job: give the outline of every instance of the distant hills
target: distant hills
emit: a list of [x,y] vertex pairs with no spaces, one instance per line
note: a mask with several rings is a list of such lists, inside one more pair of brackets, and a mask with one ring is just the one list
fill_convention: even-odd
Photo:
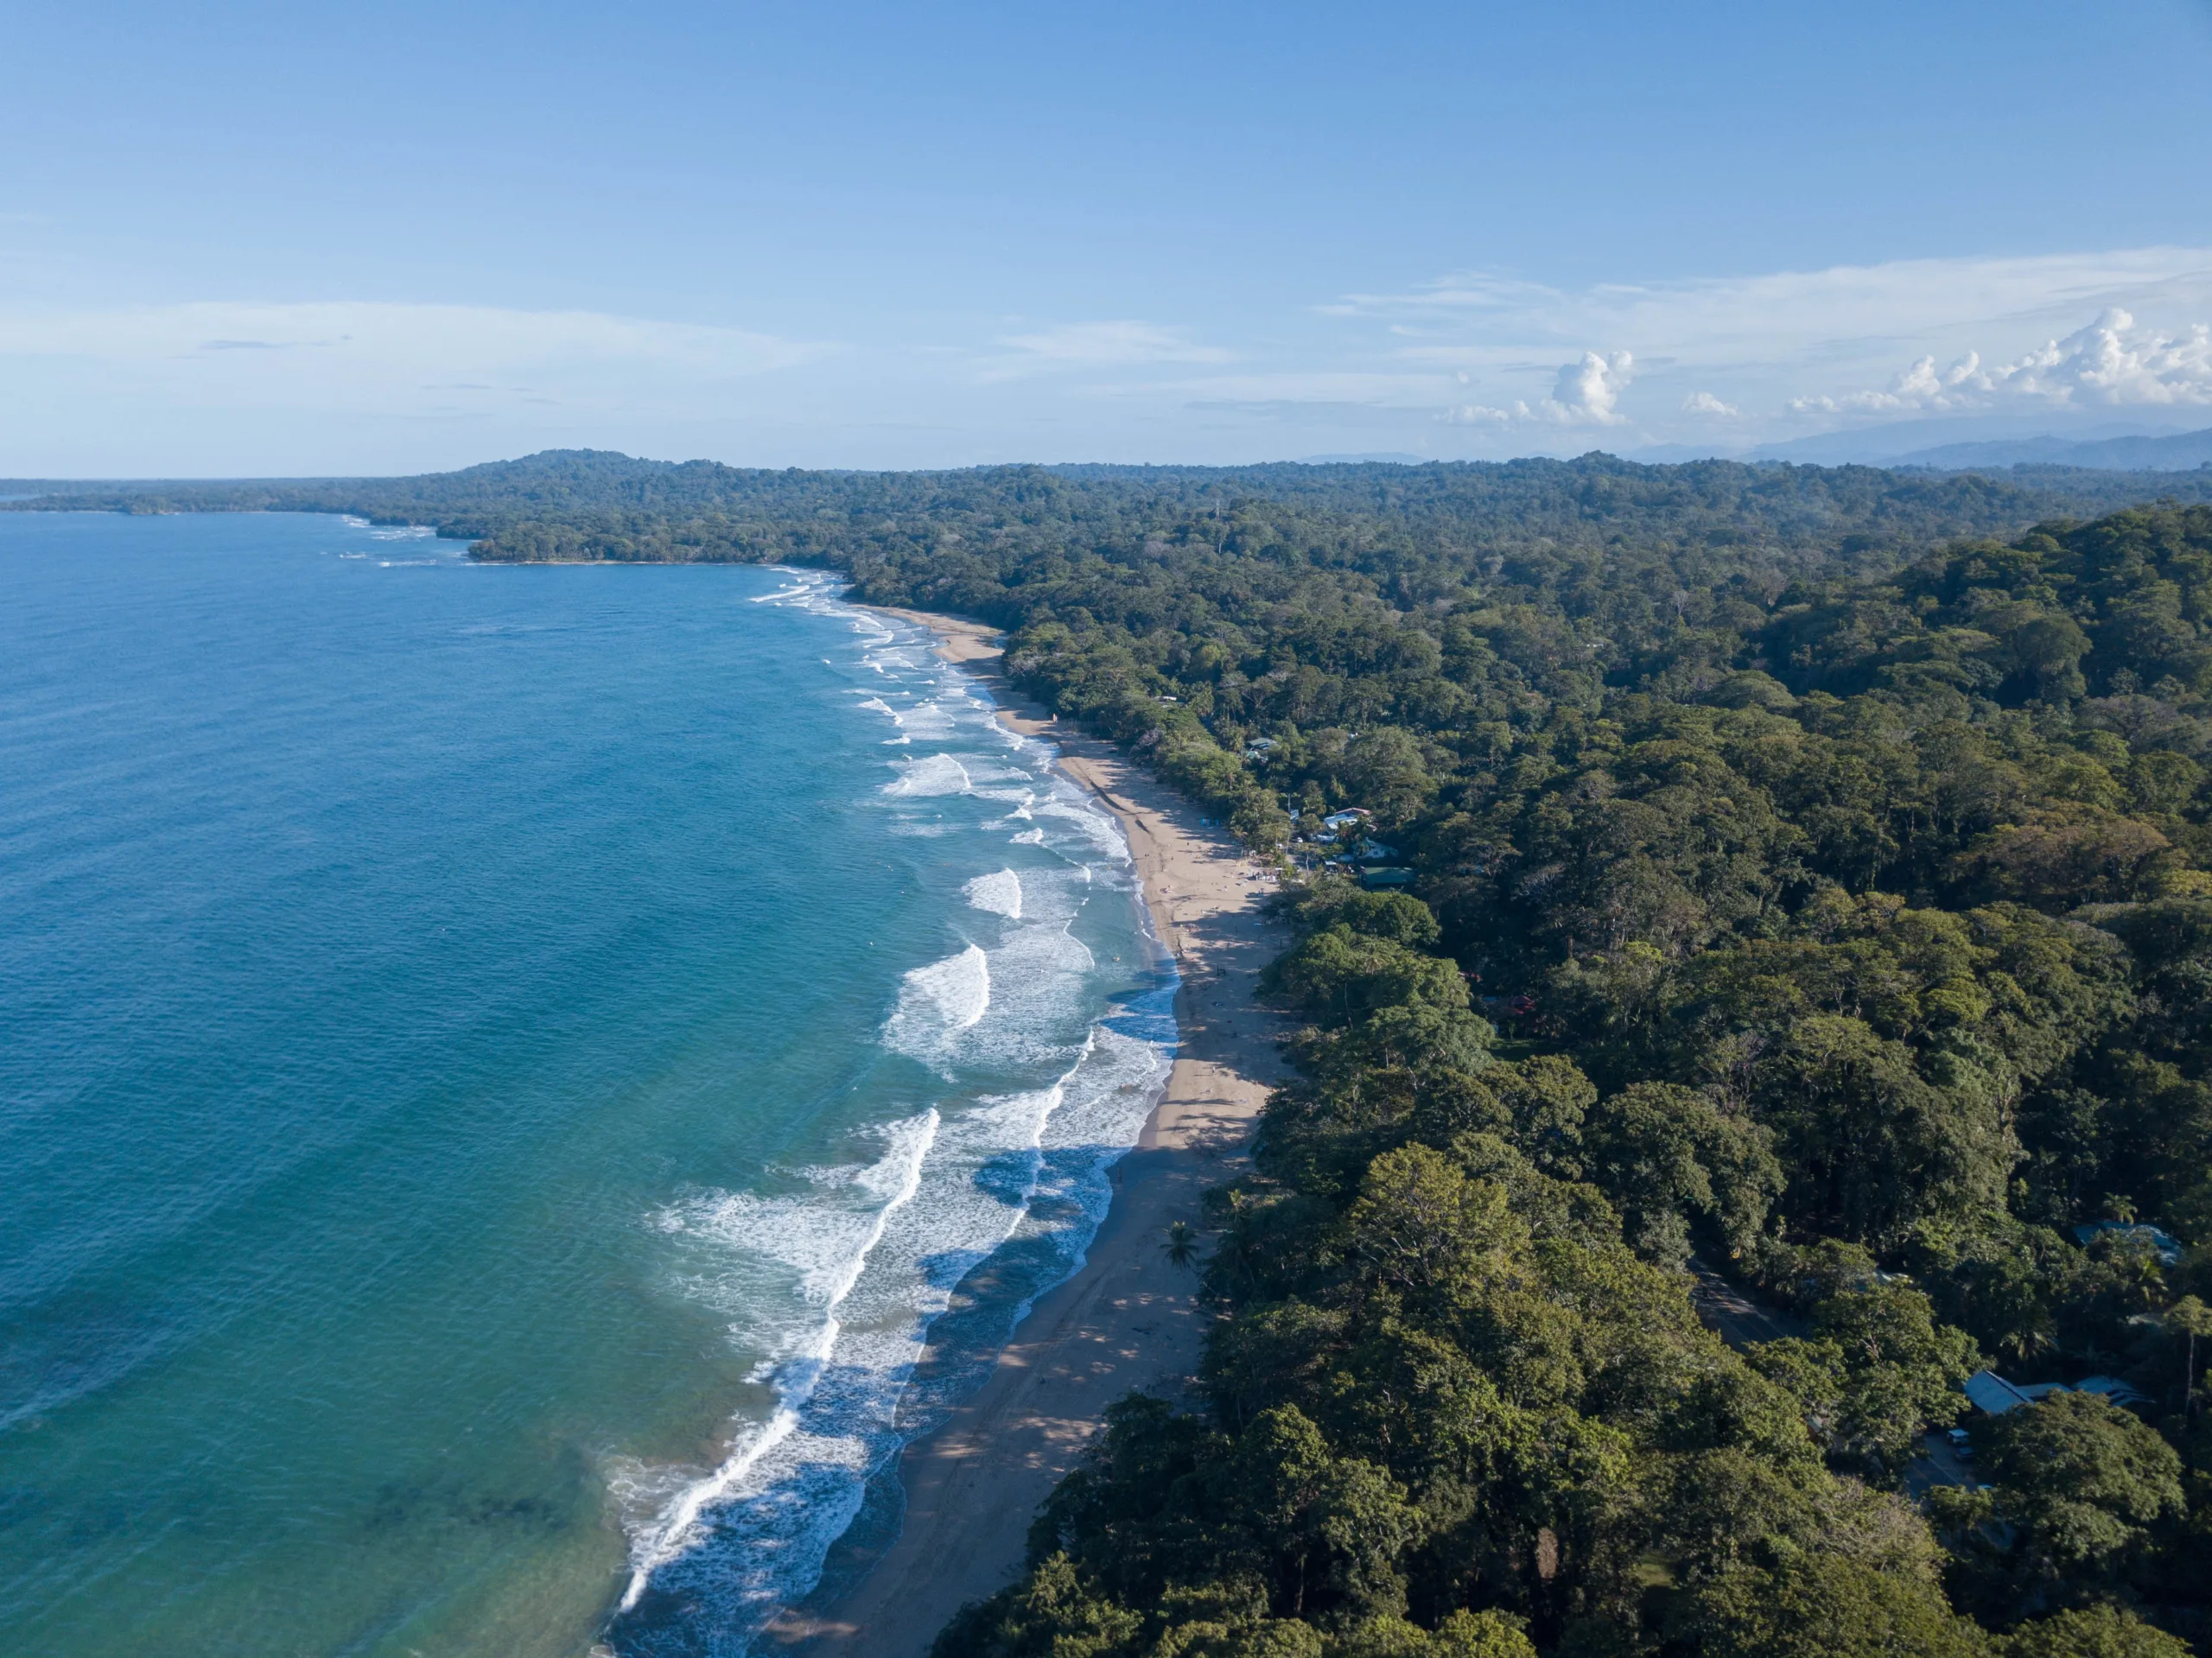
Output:
[[1381,543],[1424,548],[1451,560],[1606,562],[1661,557],[1687,571],[1702,557],[1717,581],[1750,563],[1886,570],[1951,537],[2014,535],[2043,520],[2089,518],[2150,500],[2212,501],[2212,469],[2149,473],[2044,464],[1983,473],[1703,461],[1650,467],[1596,452],[1572,460],[1408,464],[1393,461],[1240,467],[1007,466],[924,473],[747,469],[702,461],[671,464],[603,451],[550,451],[518,459],[419,477],[81,483],[0,480],[0,511],[348,512],[378,522],[425,524],[474,543],[477,557],[517,561],[753,562],[792,559],[855,569],[926,549],[949,579],[987,555],[1087,556],[1096,549],[1268,544],[1294,523],[1308,550],[1328,543],[1347,560]]
[[[1983,470],[2026,465],[2102,471],[2191,471],[2212,461],[2212,431],[2144,430],[2141,424],[2111,422],[2059,435],[2035,417],[2007,416],[1902,421],[1808,435],[1732,453],[1740,461],[1827,467],[1858,465],[1946,471]],[[1646,463],[1675,463],[1722,455],[1715,449],[1676,444],[1633,450],[1632,458]],[[1949,434],[1953,441],[1933,444],[1931,438]]]
[[2028,465],[2046,465],[2121,471],[2185,471],[2212,464],[2212,429],[2162,436],[2122,436],[2092,441],[2078,441],[2045,435],[2024,440],[1955,443],[1910,452],[1891,459],[1890,466],[1955,470]]

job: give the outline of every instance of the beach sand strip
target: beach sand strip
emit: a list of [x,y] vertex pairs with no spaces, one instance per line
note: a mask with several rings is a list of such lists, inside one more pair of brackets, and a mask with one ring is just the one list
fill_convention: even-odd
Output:
[[1281,924],[1262,913],[1274,882],[1224,829],[1205,826],[1192,804],[1156,782],[1112,746],[1066,727],[1008,686],[997,671],[1001,635],[983,625],[919,612],[885,610],[936,633],[940,654],[986,683],[1010,728],[1053,744],[1062,769],[1116,816],[1125,829],[1156,935],[1174,958],[1182,981],[1175,1005],[1180,1045],[1168,1083],[1135,1147],[1115,1166],[1113,1201],[1079,1273],[1039,1299],[985,1382],[938,1431],[906,1447],[898,1470],[906,1500],[903,1529],[872,1564],[849,1554],[835,1575],[855,1586],[824,1606],[796,1608],[773,1625],[763,1642],[808,1658],[920,1658],[955,1610],[1014,1580],[1038,1506],[1091,1441],[1107,1405],[1135,1388],[1179,1396],[1188,1388],[1211,1315],[1196,1299],[1196,1272],[1170,1266],[1163,1248],[1172,1222],[1201,1223],[1203,1191],[1236,1176],[1266,1095],[1287,1076],[1275,1045],[1287,1027],[1255,1001],[1258,972],[1289,943]]

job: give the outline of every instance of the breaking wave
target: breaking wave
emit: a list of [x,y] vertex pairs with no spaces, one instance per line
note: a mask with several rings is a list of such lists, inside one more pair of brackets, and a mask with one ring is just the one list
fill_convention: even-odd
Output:
[[738,1413],[712,1467],[613,1460],[607,1471],[630,1539],[631,1576],[607,1641],[623,1658],[740,1658],[776,1611],[813,1591],[841,1535],[884,1535],[897,1524],[896,1456],[979,1382],[1035,1298],[1078,1268],[1110,1198],[1110,1167],[1135,1142],[1166,1080],[1176,1035],[1167,1007],[1174,989],[1145,933],[1128,851],[1115,823],[1052,768],[1050,750],[1005,729],[978,689],[933,656],[918,631],[841,603],[830,577],[800,571],[766,600],[841,619],[855,636],[855,706],[886,718],[914,749],[874,798],[887,836],[927,836],[931,861],[916,866],[953,949],[899,975],[880,1026],[881,1055],[911,1103],[867,1133],[877,1142],[855,1159],[766,1174],[772,1191],[717,1191],[673,1202],[648,1220],[669,1241],[671,1286],[722,1318],[769,1404]]
[[971,907],[1015,920],[1022,918],[1023,889],[1019,875],[1010,867],[969,880],[963,888]]
[[905,797],[955,795],[972,792],[973,785],[969,772],[958,759],[950,754],[938,753],[899,764],[900,777],[884,789],[885,794]]
[[940,1056],[951,1040],[979,1023],[990,1007],[991,979],[988,955],[972,943],[958,954],[906,974],[897,1006],[886,1024],[886,1039],[888,1045],[917,1058]]

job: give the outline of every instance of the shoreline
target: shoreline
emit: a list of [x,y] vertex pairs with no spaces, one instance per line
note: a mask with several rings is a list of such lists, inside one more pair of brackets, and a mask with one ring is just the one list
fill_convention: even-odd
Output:
[[868,607],[932,632],[941,657],[968,670],[991,693],[1002,724],[1054,746],[1057,767],[1113,814],[1127,837],[1154,933],[1181,976],[1175,1001],[1179,1045],[1169,1078],[1135,1145],[1113,1167],[1113,1197],[1079,1271],[1039,1299],[980,1388],[938,1429],[906,1446],[895,1471],[906,1501],[901,1528],[872,1559],[851,1552],[836,1577],[849,1587],[825,1602],[791,1609],[763,1631],[763,1641],[801,1658],[919,1658],[958,1607],[1013,1582],[1037,1507],[1086,1449],[1108,1404],[1135,1388],[1183,1394],[1195,1371],[1210,1317],[1197,1300],[1195,1273],[1167,1265],[1161,1245],[1172,1221],[1202,1222],[1203,1191],[1235,1177],[1265,1097],[1287,1075],[1274,1045],[1287,1026],[1255,1002],[1258,971],[1288,943],[1287,933],[1258,907],[1273,886],[1226,832],[1200,827],[1196,807],[1146,775],[1111,745],[1073,731],[1013,690],[992,665],[1002,653],[998,630],[957,618],[886,607]]

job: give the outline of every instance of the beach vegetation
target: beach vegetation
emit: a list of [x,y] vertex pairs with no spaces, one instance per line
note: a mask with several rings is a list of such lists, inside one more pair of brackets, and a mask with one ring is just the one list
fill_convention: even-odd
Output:
[[[1012,683],[1145,765],[1253,848],[1316,865],[1388,860],[1393,891],[1313,873],[1283,899],[1291,939],[1266,988],[1294,1020],[1296,1079],[1269,1101],[1250,1173],[1217,1197],[1202,1283],[1217,1317],[1193,1399],[1127,1398],[1040,1514],[1020,1580],[959,1614],[939,1658],[1541,1653],[1577,1658],[1815,1654],[2160,1655],[2212,1649],[2212,1430],[2200,1366],[2212,1264],[2212,474],[1924,474],[1724,463],[1643,467],[1601,455],[1497,466],[992,469],[938,474],[768,473],[580,454],[414,480],[141,487],[36,505],[341,510],[440,524],[490,559],[788,560],[841,569],[862,600],[960,613],[1006,629]],[[1961,1382],[1983,1367],[2051,1388],[2000,1416],[1968,1416]],[[1947,1473],[1928,1437],[1966,1420],[1974,1461]],[[2133,1389],[2130,1407],[2070,1387],[2095,1377]]]
[[[2208,1629],[2199,1553],[2212,1533],[2212,1442],[2188,1387],[2212,1214],[2212,514],[2170,505],[1936,546],[1878,572],[1769,570],[1667,588],[1637,556],[1525,581],[1407,589],[1356,618],[1342,596],[1213,611],[1166,640],[1063,613],[1015,634],[1033,686],[1103,710],[1103,675],[1147,666],[1237,752],[1271,738],[1255,776],[1307,825],[1350,805],[1411,853],[1415,880],[1385,894],[1325,874],[1285,897],[1296,940],[1267,976],[1269,994],[1306,1022],[1207,1272],[1221,1310],[1196,1409],[1134,1401],[1039,1521],[1035,1560],[1141,1618],[1116,1652],[1175,1650],[1174,1598],[1233,1579],[1250,1596],[1249,1636],[1327,1654],[1430,1649],[1459,1616],[1498,1616],[1538,1651],[1567,1654],[2176,1652]],[[1924,1442],[1967,1416],[1966,1377],[1997,1363],[2037,1381],[2118,1374],[2152,1402],[2133,1411],[2063,1387],[2004,1417],[1974,1420],[1971,1482],[1945,1485]],[[1692,1294],[1716,1280],[1761,1309],[1765,1331],[1724,1339]],[[1008,1652],[970,1622],[940,1652]]]

